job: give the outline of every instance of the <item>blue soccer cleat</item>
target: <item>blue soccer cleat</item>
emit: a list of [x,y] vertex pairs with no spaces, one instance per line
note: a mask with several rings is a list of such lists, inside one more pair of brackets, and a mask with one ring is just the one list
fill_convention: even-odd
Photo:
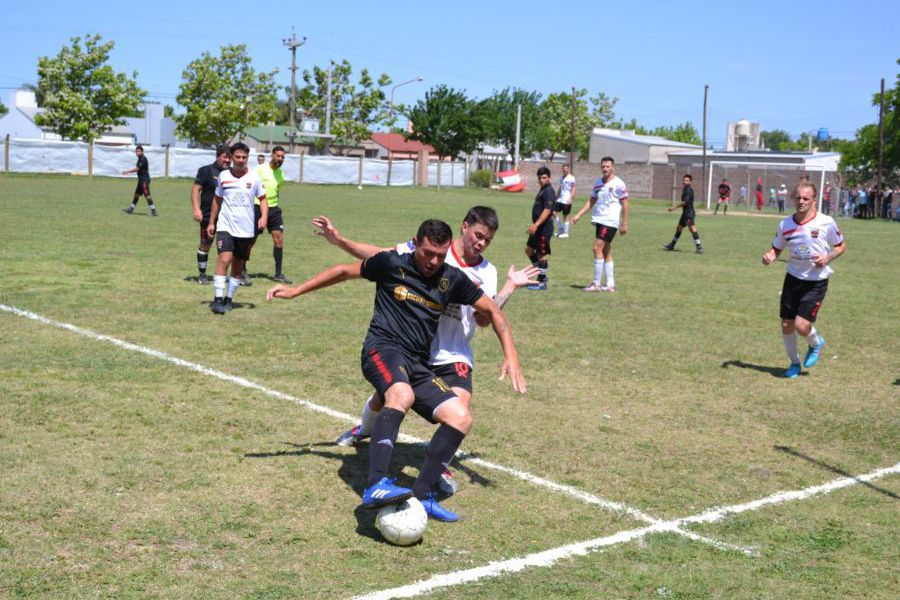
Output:
[[825,344],[824,336],[819,336],[819,343],[814,347],[810,346],[803,362],[803,366],[807,368],[813,367],[817,363],[821,351]]
[[370,437],[368,434],[363,434],[361,431],[361,424],[358,424],[349,430],[341,434],[337,439],[335,443],[337,446],[344,447],[351,447],[356,446],[364,439]]
[[364,507],[371,508],[380,508],[384,506],[401,503],[414,495],[412,490],[394,485],[395,479],[384,477],[375,484],[364,490],[362,499]]
[[442,507],[435,498],[434,492],[430,492],[426,498],[421,500],[422,503],[429,518],[444,522],[456,522],[459,518],[457,514]]
[[784,378],[794,379],[800,374],[801,370],[801,363],[792,363],[789,367],[784,373]]

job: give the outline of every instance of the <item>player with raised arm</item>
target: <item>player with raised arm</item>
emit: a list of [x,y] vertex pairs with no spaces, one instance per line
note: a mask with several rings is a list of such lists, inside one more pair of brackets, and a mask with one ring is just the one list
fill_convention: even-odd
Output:
[[[569,219],[575,195],[576,183],[575,177],[570,172],[570,167],[568,163],[562,164],[562,174],[557,195],[556,203],[554,209],[554,217],[556,228],[556,236],[564,239],[569,237]],[[561,222],[559,214],[564,215]]]
[[206,274],[209,253],[214,237],[208,234],[207,229],[210,222],[210,213],[214,195],[218,186],[219,174],[230,166],[230,151],[227,145],[223,144],[217,147],[215,162],[199,168],[192,186],[191,197],[194,220],[200,224],[200,239],[197,251],[198,283],[202,285],[209,285],[209,280]]
[[703,253],[702,245],[698,231],[695,223],[696,215],[694,207],[694,193],[692,187],[692,176],[686,173],[683,177],[683,188],[680,203],[667,209],[669,213],[680,208],[682,209],[681,217],[676,227],[675,233],[671,242],[662,247],[667,250],[673,251],[681,234],[684,227],[688,227],[693,237],[695,244],[695,253],[699,254]]
[[805,337],[809,347],[802,366],[809,369],[817,363],[825,341],[817,332],[814,324],[827,291],[829,277],[833,272],[829,264],[844,254],[846,247],[844,239],[834,220],[829,216],[816,212],[817,189],[813,183],[800,182],[795,189],[796,213],[781,221],[770,249],[762,257],[763,265],[770,265],[787,246],[789,257],[780,302],[780,313],[783,342],[791,364],[783,375],[788,378],[796,378],[801,372],[801,363],[797,345],[796,332]]
[[[526,388],[509,325],[502,311],[466,274],[445,262],[452,240],[452,232],[446,223],[431,219],[421,224],[415,237],[415,250],[401,255],[395,250],[379,252],[360,262],[331,267],[296,287],[277,285],[268,291],[267,298],[293,298],[340,282],[361,277],[377,283],[374,311],[363,347],[361,359],[363,374],[385,401],[374,426],[369,451],[369,469],[363,504],[371,508],[400,503],[413,495],[422,502],[431,518],[444,521],[456,521],[458,516],[438,504],[434,490],[442,471],[453,457],[472,425],[472,417],[468,407],[442,378],[436,375],[429,363],[431,345],[439,327],[440,318],[449,305],[468,306],[489,317],[503,349],[504,360],[500,370],[500,380],[509,375],[514,390],[524,394]],[[401,423],[410,407],[430,423],[440,423],[430,442],[422,468],[411,489],[396,486],[387,474]]]
[[[214,313],[223,314],[232,309],[232,300],[239,285],[245,261],[249,258],[250,248],[257,229],[266,227],[268,209],[265,197],[266,190],[256,173],[248,168],[249,147],[241,141],[230,147],[232,167],[221,172],[211,208],[207,233],[210,238],[215,234],[218,256],[214,278],[214,299],[211,308]],[[261,218],[255,219],[254,202],[257,197],[260,201]],[[231,270],[231,277],[227,277],[229,266]]]
[[[595,226],[595,240],[593,245],[594,261],[594,275],[592,283],[582,290],[589,292],[604,291],[615,292],[614,267],[611,245],[617,231],[621,231],[622,235],[627,235],[629,210],[628,203],[628,193],[626,185],[615,173],[615,163],[612,157],[606,156],[601,159],[601,171],[602,177],[596,180],[590,196],[582,208],[572,219],[573,226],[588,209],[592,208],[592,222]],[[605,273],[606,280],[605,286],[600,282]]]

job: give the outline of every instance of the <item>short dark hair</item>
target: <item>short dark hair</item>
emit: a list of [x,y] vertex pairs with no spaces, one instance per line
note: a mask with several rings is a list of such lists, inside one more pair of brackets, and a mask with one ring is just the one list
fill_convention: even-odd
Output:
[[795,187],[793,195],[796,199],[799,188],[808,188],[812,189],[814,198],[818,196],[818,191],[816,185],[810,181],[805,181],[801,180]]
[[420,244],[426,238],[432,242],[439,245],[449,242],[452,238],[452,230],[448,224],[438,219],[428,219],[421,224],[416,235],[416,242]]
[[541,167],[537,169],[537,177],[540,178],[540,177],[545,175],[549,177],[550,177],[551,173],[548,167],[544,166]]
[[278,152],[276,151],[286,152],[284,148],[282,146],[278,145],[272,148],[271,153]]
[[229,151],[230,154],[234,154],[236,152],[240,150],[245,152],[248,154],[251,152],[249,146],[242,142],[238,142],[230,146]]
[[135,150],[141,150],[143,152],[144,149],[142,145],[137,145],[135,148]]
[[684,174],[683,176],[683,180],[685,178],[691,181],[692,181],[692,175],[688,174]]
[[217,157],[224,153],[225,154],[230,154],[230,149],[228,145],[226,144],[221,144],[216,147],[216,155]]
[[615,164],[615,160],[610,156],[606,156],[602,157],[600,162],[602,163],[605,162],[611,162],[609,163]]
[[492,208],[484,206],[475,206],[469,209],[464,219],[464,223],[471,225],[479,223],[484,225],[493,232],[497,231],[499,227],[499,220],[496,211]]

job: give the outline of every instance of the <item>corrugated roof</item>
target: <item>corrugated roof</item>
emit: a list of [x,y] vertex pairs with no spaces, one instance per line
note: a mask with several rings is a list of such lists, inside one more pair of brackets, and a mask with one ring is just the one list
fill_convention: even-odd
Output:
[[402,134],[396,133],[375,132],[371,136],[372,141],[386,149],[392,152],[401,152],[418,153],[424,149],[429,153],[435,153],[434,148],[430,145],[416,141],[406,140]]

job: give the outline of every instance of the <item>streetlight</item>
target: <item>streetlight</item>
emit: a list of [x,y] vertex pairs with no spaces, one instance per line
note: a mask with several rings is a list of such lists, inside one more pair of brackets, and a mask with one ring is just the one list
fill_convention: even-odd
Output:
[[394,113],[394,93],[396,89],[402,86],[413,83],[423,81],[423,77],[416,77],[416,78],[406,81],[400,83],[395,85],[391,88],[390,101],[390,110],[389,108],[390,117],[393,117]]

